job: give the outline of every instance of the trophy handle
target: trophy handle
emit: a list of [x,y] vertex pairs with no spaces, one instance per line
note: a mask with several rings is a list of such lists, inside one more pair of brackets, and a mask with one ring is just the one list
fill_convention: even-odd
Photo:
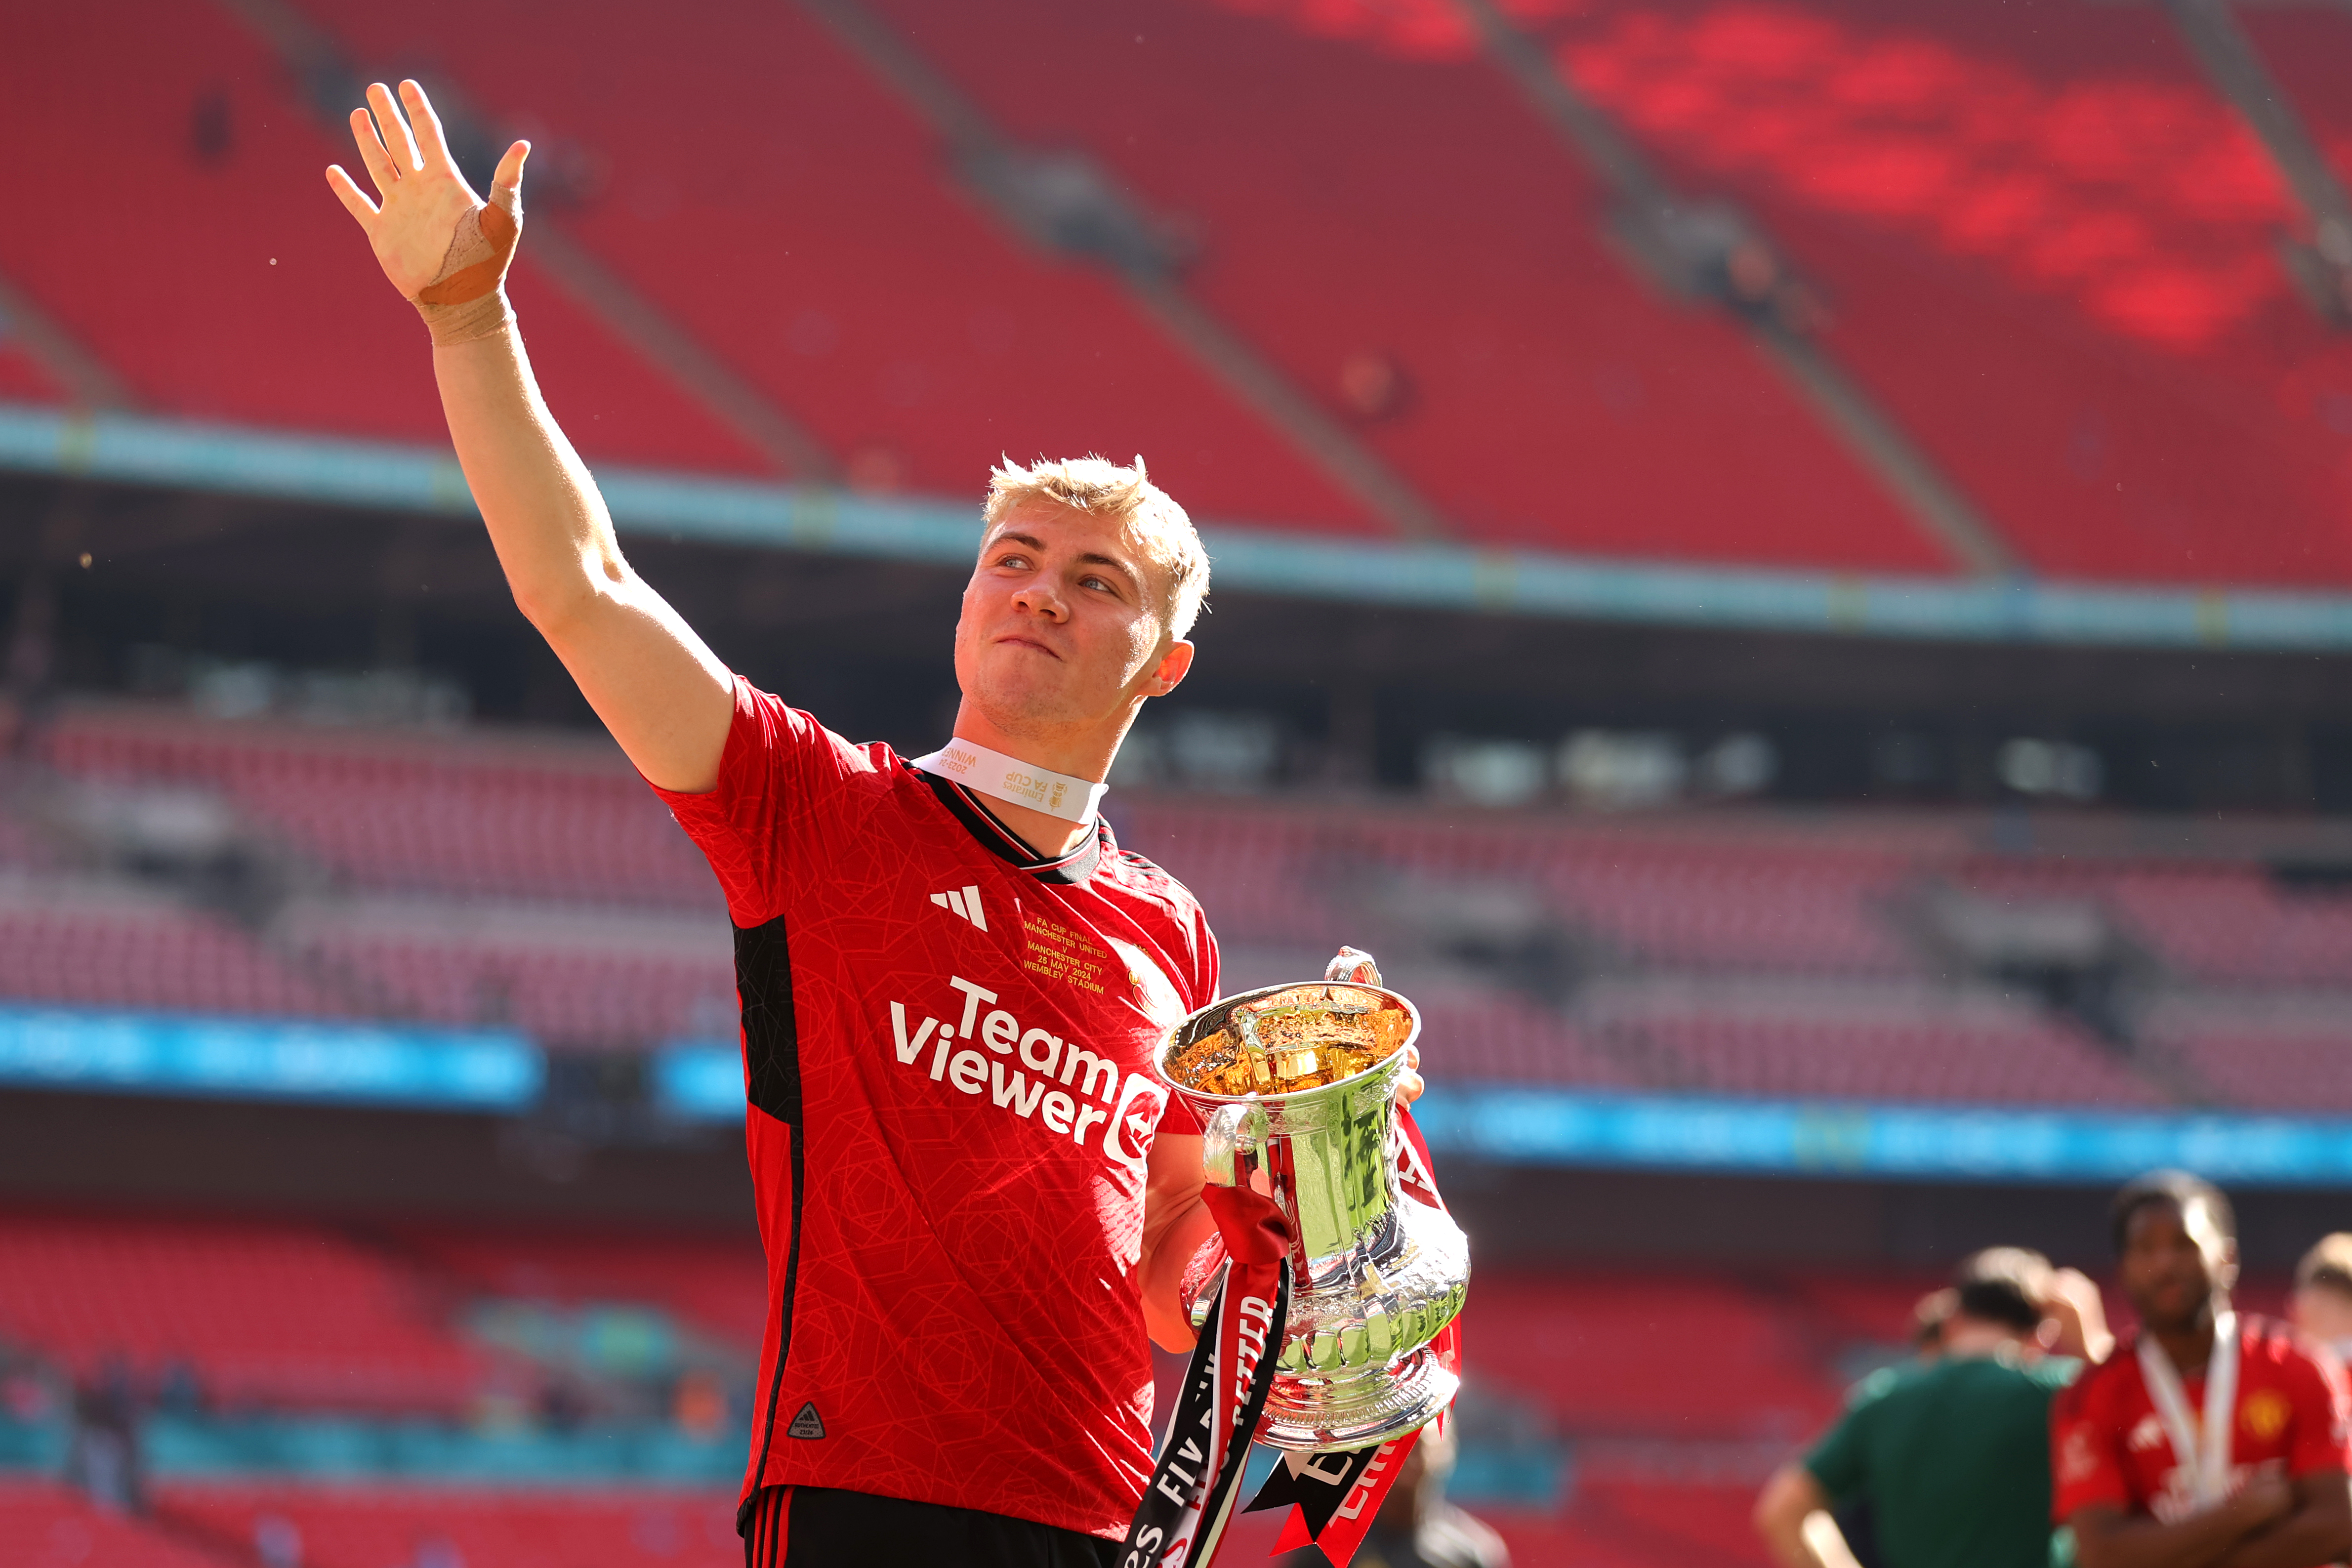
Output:
[[1265,1184],[1262,1171],[1257,1184],[1250,1184],[1244,1173],[1244,1160],[1255,1166],[1269,1135],[1268,1120],[1264,1106],[1247,1100],[1219,1106],[1203,1130],[1203,1152],[1206,1179],[1211,1183],[1234,1188],[1246,1184]]
[[1344,944],[1327,966],[1324,978],[1328,982],[1340,982],[1378,986],[1383,983],[1373,954]]

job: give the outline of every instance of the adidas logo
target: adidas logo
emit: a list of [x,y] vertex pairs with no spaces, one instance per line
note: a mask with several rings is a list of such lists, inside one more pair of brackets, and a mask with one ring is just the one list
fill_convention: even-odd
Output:
[[787,1427],[787,1436],[799,1439],[822,1439],[827,1435],[819,1414],[812,1400],[804,1403]]
[[950,910],[959,918],[965,920],[984,932],[988,928],[980,896],[980,891],[976,885],[968,885],[962,889],[931,893],[929,898],[932,903]]

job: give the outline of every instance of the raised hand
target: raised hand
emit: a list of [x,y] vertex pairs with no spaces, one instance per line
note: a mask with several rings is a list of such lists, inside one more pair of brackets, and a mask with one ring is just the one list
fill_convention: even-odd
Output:
[[367,107],[352,110],[352,124],[361,160],[370,174],[379,199],[373,202],[339,164],[325,171],[329,185],[366,234],[379,264],[394,288],[419,308],[439,345],[489,335],[509,322],[501,283],[518,242],[521,215],[519,188],[530,143],[519,140],[509,148],[496,169],[488,204],[478,197],[454,164],[437,116],[418,83],[404,79],[399,89],[407,115],[383,83],[370,85]]

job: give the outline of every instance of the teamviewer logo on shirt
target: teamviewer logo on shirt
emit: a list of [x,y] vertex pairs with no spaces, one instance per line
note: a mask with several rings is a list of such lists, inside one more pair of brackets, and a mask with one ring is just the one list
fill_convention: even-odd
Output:
[[968,885],[961,889],[953,889],[929,894],[931,903],[949,910],[959,918],[966,921],[983,932],[988,929],[979,889],[976,885]]

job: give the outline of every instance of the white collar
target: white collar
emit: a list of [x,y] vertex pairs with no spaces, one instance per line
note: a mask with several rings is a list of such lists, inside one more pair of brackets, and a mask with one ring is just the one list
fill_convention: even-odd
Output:
[[1055,772],[959,737],[937,752],[913,761],[913,766],[940,775],[977,792],[1074,823],[1084,824],[1093,819],[1108,784]]

